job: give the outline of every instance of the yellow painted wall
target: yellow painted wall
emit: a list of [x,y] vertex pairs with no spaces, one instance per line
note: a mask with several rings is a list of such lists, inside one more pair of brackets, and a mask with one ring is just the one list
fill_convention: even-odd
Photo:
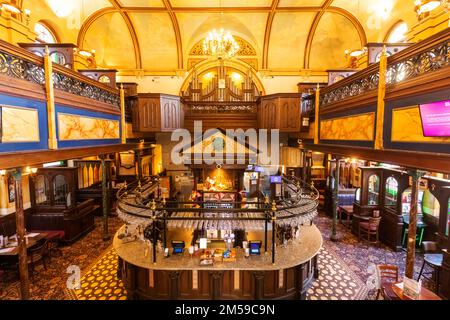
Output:
[[[8,191],[8,183],[7,176],[2,176],[0,179],[0,215],[3,215],[15,212],[15,202],[9,202]],[[23,200],[24,208],[26,209],[31,207],[30,197],[29,182],[29,176],[25,174],[22,178],[22,184]]]
[[320,124],[320,139],[327,140],[344,140],[367,141],[372,141],[374,138],[375,113],[367,113],[369,114],[364,114],[326,120],[322,120]]
[[450,143],[450,138],[430,137],[424,137],[423,132],[420,114],[419,106],[409,106],[411,107],[399,108],[393,110],[392,119],[392,136],[391,140],[394,142],[411,142],[434,143]]

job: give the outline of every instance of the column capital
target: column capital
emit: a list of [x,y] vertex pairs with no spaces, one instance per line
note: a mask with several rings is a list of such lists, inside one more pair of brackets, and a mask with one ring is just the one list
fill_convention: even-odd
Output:
[[427,174],[427,171],[425,171],[417,169],[408,169],[407,171],[408,175],[412,177],[413,180],[417,180],[421,178]]
[[16,168],[18,169],[11,170],[10,173],[16,181],[17,181],[21,180],[22,176],[22,169],[20,168]]

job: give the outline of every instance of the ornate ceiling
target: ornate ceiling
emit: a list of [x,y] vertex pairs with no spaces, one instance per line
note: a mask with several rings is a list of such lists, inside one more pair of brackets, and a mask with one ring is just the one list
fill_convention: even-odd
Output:
[[[345,66],[345,50],[359,49],[368,42],[381,42],[390,28],[401,19],[414,20],[413,0],[221,0],[64,0],[73,10],[67,17],[58,18],[50,8],[51,0],[23,0],[22,8],[30,8],[36,21],[43,20],[53,27],[59,38],[65,42],[72,42],[85,49],[95,49],[97,64],[103,67],[117,68],[125,71],[172,72],[189,69],[193,64],[189,62],[196,45],[202,40],[210,29],[223,27],[230,30],[232,34],[238,37],[256,53],[256,69],[284,72],[298,72],[302,70],[324,70]],[[389,7],[390,14],[383,16],[383,7]]]

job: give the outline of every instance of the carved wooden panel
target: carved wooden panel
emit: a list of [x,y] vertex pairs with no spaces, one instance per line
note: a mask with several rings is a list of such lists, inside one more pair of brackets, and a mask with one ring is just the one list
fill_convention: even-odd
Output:
[[261,99],[261,104],[259,109],[258,122],[258,127],[262,129],[278,129],[282,132],[299,132],[301,123],[300,119],[301,115],[301,100],[299,94],[279,94],[275,95],[267,96]]
[[172,131],[181,127],[181,106],[179,98],[174,98],[162,96],[161,99],[161,131]]

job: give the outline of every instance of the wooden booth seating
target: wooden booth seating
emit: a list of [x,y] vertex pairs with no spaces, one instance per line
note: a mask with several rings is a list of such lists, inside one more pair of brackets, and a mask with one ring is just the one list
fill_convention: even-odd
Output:
[[71,243],[94,228],[94,212],[98,209],[98,205],[95,205],[94,200],[90,199],[77,204],[71,208],[43,207],[36,207],[28,217],[27,222],[27,229],[42,231],[48,233],[51,238],[55,241],[61,238],[64,243]]

